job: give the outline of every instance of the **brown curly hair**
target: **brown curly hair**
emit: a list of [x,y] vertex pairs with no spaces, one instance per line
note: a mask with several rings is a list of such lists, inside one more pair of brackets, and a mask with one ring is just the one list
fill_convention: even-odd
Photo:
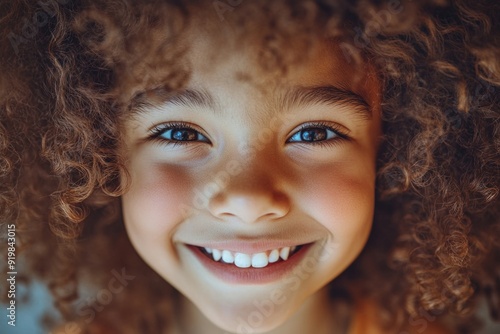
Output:
[[[127,190],[126,170],[119,152],[121,122],[144,91],[160,87],[175,91],[183,87],[190,75],[180,60],[187,47],[179,43],[188,24],[199,24],[200,12],[209,12],[223,23],[227,19],[243,34],[254,28],[257,16],[262,37],[260,58],[263,65],[282,72],[292,63],[286,53],[288,41],[319,34],[339,40],[344,55],[353,62],[360,56],[374,64],[382,81],[383,141],[378,154],[377,202],[372,234],[361,256],[338,278],[330,284],[333,298],[349,300],[359,295],[369,296],[379,304],[381,319],[394,328],[408,327],[408,320],[428,315],[452,318],[458,333],[471,331],[451,317],[472,315],[481,297],[487,299],[492,317],[499,319],[500,275],[500,233],[500,4],[494,1],[392,1],[344,0],[231,2],[218,9],[211,3],[198,1],[62,0],[36,3],[19,0],[0,3],[0,70],[0,232],[4,235],[9,224],[16,224],[18,254],[26,261],[25,279],[38,277],[48,283],[58,307],[67,320],[81,321],[81,314],[75,311],[79,282],[103,286],[109,278],[109,268],[127,268],[136,281],[114,297],[113,303],[97,314],[99,321],[87,322],[87,333],[160,333],[178,293],[140,259],[128,240],[121,219],[119,196]],[[149,312],[137,311],[146,304]]]

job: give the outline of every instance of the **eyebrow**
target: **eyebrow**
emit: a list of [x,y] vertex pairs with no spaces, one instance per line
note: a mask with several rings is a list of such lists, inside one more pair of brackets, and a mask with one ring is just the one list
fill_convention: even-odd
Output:
[[312,87],[297,87],[284,93],[279,100],[279,108],[282,110],[289,110],[297,106],[304,106],[317,104],[338,105],[346,107],[356,115],[363,119],[368,120],[372,118],[371,107],[362,96],[354,92],[333,86],[316,86]]
[[178,106],[195,107],[207,107],[214,110],[217,110],[217,103],[210,93],[204,90],[199,90],[185,89],[187,90],[169,92],[164,89],[156,89],[141,94],[133,99],[131,104],[132,114],[135,115],[146,113],[149,111],[148,109],[161,107],[162,105],[171,104]]
[[[338,105],[348,107],[353,114],[367,121],[372,118],[371,107],[362,96],[354,92],[333,86],[321,86],[305,87],[299,86],[286,91],[282,93],[277,94],[277,109],[285,112],[297,107],[318,104],[325,104]],[[133,115],[147,113],[149,108],[158,108],[158,105],[170,104],[178,106],[209,108],[216,113],[221,109],[218,102],[208,91],[204,90],[185,89],[185,90],[173,92],[167,92],[164,90],[153,91],[155,103],[152,102],[146,97],[152,93],[145,94],[133,102]]]
[[189,106],[208,107],[215,110],[217,108],[217,104],[211,94],[204,90],[184,90],[172,96],[167,102],[174,105],[183,106]]

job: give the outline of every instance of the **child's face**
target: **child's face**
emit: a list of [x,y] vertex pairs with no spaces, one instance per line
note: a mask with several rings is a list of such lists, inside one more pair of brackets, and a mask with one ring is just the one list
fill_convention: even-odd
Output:
[[[250,325],[255,332],[264,332],[281,324],[310,297],[349,266],[365,245],[373,222],[376,150],[380,134],[379,85],[371,66],[348,64],[335,42],[320,41],[313,46],[309,58],[290,67],[286,75],[264,69],[255,61],[258,51],[247,45],[244,49],[232,48],[230,41],[213,49],[209,37],[199,33],[189,40],[191,48],[188,57],[192,72],[186,93],[168,99],[157,108],[148,108],[126,121],[124,146],[128,159],[127,167],[131,177],[131,187],[122,199],[124,219],[129,236],[136,250],[150,266],[189,299],[216,325],[232,332]],[[276,259],[276,253],[299,245],[286,261]],[[212,260],[223,250],[226,261],[235,256],[237,265]],[[159,95],[151,92],[150,98],[158,102]],[[218,249],[208,254],[203,248]]]

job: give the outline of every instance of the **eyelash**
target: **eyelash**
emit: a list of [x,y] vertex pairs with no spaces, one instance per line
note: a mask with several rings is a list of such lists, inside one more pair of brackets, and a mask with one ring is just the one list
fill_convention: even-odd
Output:
[[339,144],[340,141],[349,140],[350,138],[344,130],[343,130],[337,125],[331,123],[323,122],[316,122],[312,123],[301,124],[298,130],[294,131],[293,135],[299,132],[309,128],[318,128],[323,129],[330,130],[335,133],[337,137],[331,139],[313,142],[298,142],[296,143],[322,147],[330,147]]
[[168,145],[172,145],[174,147],[179,145],[181,146],[196,143],[200,141],[178,141],[165,139],[160,137],[167,131],[178,128],[186,129],[197,132],[201,134],[199,130],[188,123],[182,122],[175,122],[173,123],[163,124],[156,126],[151,130],[151,134],[148,139],[155,141],[157,141],[162,144]]
[[[329,130],[335,133],[337,137],[330,139],[320,141],[304,142],[296,142],[298,143],[316,146],[330,146],[338,144],[339,141],[348,140],[351,138],[338,126],[334,124],[323,122],[316,122],[314,123],[309,123],[303,124],[294,132],[292,136],[301,131],[311,128],[317,128]],[[195,131],[201,134],[200,131],[188,123],[182,122],[173,122],[175,123],[162,124],[155,127],[151,130],[151,134],[148,139],[157,141],[163,144],[176,146],[179,145],[185,145],[192,144],[200,141],[180,141],[168,140],[160,137],[167,131],[178,128],[189,129],[187,130]],[[287,143],[290,141],[287,138]]]

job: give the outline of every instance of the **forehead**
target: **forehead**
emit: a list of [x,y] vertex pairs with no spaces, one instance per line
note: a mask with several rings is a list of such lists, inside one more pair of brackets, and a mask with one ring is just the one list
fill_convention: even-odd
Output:
[[[362,61],[355,62],[350,58],[344,56],[338,40],[325,38],[318,33],[301,36],[300,41],[296,43],[292,35],[281,43],[277,42],[273,47],[262,42],[270,36],[262,31],[253,31],[243,34],[223,25],[202,29],[194,24],[187,34],[184,42],[188,45],[186,58],[190,72],[189,89],[203,91],[208,90],[221,97],[236,93],[243,98],[255,99],[256,95],[263,100],[278,100],[289,97],[291,91],[302,93],[290,95],[306,97],[310,91],[316,98],[320,95],[324,97],[336,90],[337,97],[345,97],[351,93],[351,97],[359,96],[359,100],[370,106],[379,105],[379,91],[380,85],[374,69],[369,63]],[[313,87],[322,87],[314,91]],[[249,97],[249,90],[253,91]]]
[[[253,3],[246,8],[242,5],[238,10],[239,14],[222,21],[213,11],[206,12],[197,8],[191,9],[189,22],[174,43],[184,51],[173,66],[185,68],[188,75],[187,80],[180,86],[166,94],[149,96],[155,104],[165,102],[165,98],[186,90],[196,91],[202,93],[208,92],[217,99],[231,100],[231,96],[238,95],[241,103],[255,102],[256,97],[263,101],[277,99],[298,88],[331,87],[344,92],[352,92],[372,107],[380,104],[380,84],[373,66],[361,58],[343,53],[340,40],[326,37],[320,28],[301,26],[300,22],[296,22],[285,20],[284,27],[273,27],[273,18],[254,8]],[[165,81],[165,88],[169,91],[171,86]],[[149,87],[143,91],[148,92],[156,87]],[[241,24],[241,18],[245,18],[245,22]],[[188,92],[187,97],[195,96]],[[161,83],[157,87],[163,87]]]
[[[311,31],[297,35],[291,35],[277,28],[273,31],[270,27],[261,28],[255,27],[255,30],[248,30],[235,24],[224,22],[211,21],[207,24],[198,23],[196,14],[182,40],[188,50],[187,57],[190,67],[199,75],[219,77],[251,81],[256,84],[283,83],[298,77],[309,82],[316,81],[322,76],[335,75],[339,81],[353,81],[360,82],[366,70],[367,64],[362,61],[357,62],[345,56],[340,46],[340,41],[322,36],[320,31]],[[254,24],[258,24],[262,19],[256,16]]]

